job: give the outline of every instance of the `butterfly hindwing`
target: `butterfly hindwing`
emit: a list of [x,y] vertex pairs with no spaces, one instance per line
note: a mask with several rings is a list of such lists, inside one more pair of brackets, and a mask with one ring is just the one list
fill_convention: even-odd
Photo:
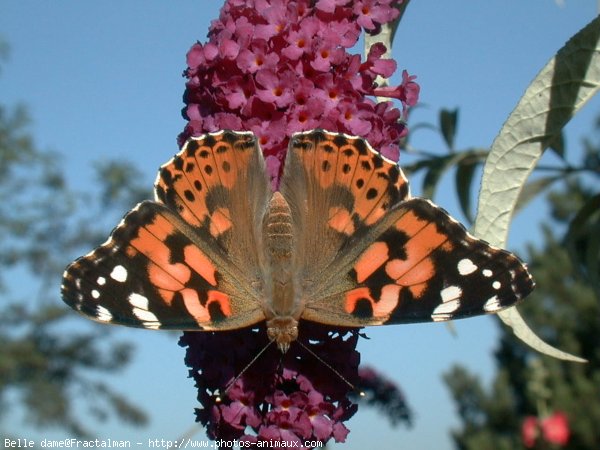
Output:
[[[251,135],[225,132],[194,138],[187,143],[179,154],[161,168],[156,185],[157,202],[143,202],[131,211],[115,229],[106,243],[70,265],[65,272],[62,289],[64,301],[77,310],[99,321],[147,328],[192,329],[231,329],[250,325],[264,319],[261,305],[259,252],[260,227],[252,226],[254,216],[261,214],[252,210],[267,203],[269,195],[268,184],[260,151]],[[256,202],[250,203],[241,200],[249,191],[255,194]],[[251,271],[242,266],[242,256],[255,263]],[[236,250],[230,248],[235,239]]]

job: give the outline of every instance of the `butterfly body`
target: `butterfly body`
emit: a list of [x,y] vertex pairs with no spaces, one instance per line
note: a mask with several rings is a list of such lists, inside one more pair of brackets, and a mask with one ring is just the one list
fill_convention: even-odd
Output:
[[298,323],[302,310],[301,296],[295,294],[298,290],[294,277],[293,265],[294,238],[290,206],[285,199],[279,192],[275,192],[269,202],[264,222],[264,239],[267,255],[269,279],[270,283],[265,288],[263,305],[265,316],[267,320],[267,332],[270,339],[276,342],[282,352],[287,351],[291,342],[298,338]]
[[240,328],[266,320],[268,335],[284,353],[297,336],[299,319],[345,327],[446,320],[496,312],[519,301],[533,289],[533,280],[522,263],[514,255],[473,237],[443,210],[427,200],[410,197],[407,180],[396,164],[382,157],[360,138],[317,130],[292,136],[278,193],[271,191],[260,147],[251,133],[223,131],[191,139],[171,161],[161,167],[155,186],[156,200],[143,202],[126,215],[106,243],[72,263],[65,272],[62,289],[64,302],[96,321],[141,327],[192,330],[224,330]]

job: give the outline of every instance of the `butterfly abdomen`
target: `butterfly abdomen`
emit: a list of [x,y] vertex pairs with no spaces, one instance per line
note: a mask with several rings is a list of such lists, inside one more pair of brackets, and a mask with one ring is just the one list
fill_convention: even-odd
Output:
[[286,200],[279,192],[275,192],[270,200],[265,217],[263,231],[270,276],[270,284],[267,288],[267,293],[270,297],[270,301],[265,302],[269,306],[265,312],[267,319],[267,332],[271,340],[276,341],[279,348],[282,352],[286,352],[290,343],[297,338],[297,322],[296,317],[299,313],[298,306],[295,300],[295,290],[292,263],[293,259],[294,240],[292,218],[290,207]]
[[266,241],[267,252],[270,259],[275,263],[280,263],[290,266],[293,246],[293,241],[292,220],[290,208],[287,202],[279,192],[275,192],[272,197],[269,203],[267,213],[265,217],[264,230]]
[[294,283],[292,265],[294,242],[291,211],[287,202],[279,192],[275,192],[269,203],[264,221],[264,240],[269,268],[271,285],[272,307],[274,315],[291,315],[294,311]]

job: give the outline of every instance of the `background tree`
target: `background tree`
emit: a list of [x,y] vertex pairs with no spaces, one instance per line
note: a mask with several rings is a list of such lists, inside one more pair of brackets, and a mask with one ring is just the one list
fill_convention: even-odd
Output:
[[100,183],[98,192],[86,194],[71,191],[66,185],[60,166],[58,153],[38,149],[28,129],[29,121],[25,107],[10,108],[0,104],[0,416],[6,416],[22,406],[27,420],[37,427],[57,427],[65,430],[75,437],[89,437],[94,434],[85,426],[81,415],[75,413],[77,406],[84,406],[87,413],[100,420],[113,416],[131,424],[140,425],[146,422],[145,413],[101,380],[101,374],[116,372],[124,368],[130,360],[131,346],[106,339],[106,330],[99,331],[97,327],[70,327],[67,322],[73,316],[57,300],[58,285],[64,266],[64,257],[102,241],[105,237],[96,227],[103,215],[110,215],[115,205],[126,198],[128,204],[143,191],[130,181],[140,179],[127,164],[103,163],[97,166]]

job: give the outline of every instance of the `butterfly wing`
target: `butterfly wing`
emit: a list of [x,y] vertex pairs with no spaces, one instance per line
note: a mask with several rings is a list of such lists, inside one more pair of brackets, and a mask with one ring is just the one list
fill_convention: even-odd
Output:
[[[318,132],[301,135],[292,142],[287,159],[282,191],[294,211],[300,209],[299,204],[314,213],[297,220],[297,227],[305,226],[313,234],[299,239],[298,254],[307,255],[298,259],[304,306],[302,318],[322,323],[341,326],[358,326],[446,320],[493,312],[516,303],[533,289],[533,282],[524,265],[511,253],[495,248],[471,235],[444,211],[427,200],[409,199],[406,181],[396,165],[377,154],[361,139],[327,133]],[[311,266],[309,252],[319,247],[318,241],[333,234],[336,249],[326,246],[328,255],[319,257],[319,263]],[[348,161],[342,152],[352,149],[363,157]],[[331,175],[324,167],[335,167]]]
[[155,186],[156,202],[143,202],[131,211],[113,231],[108,241],[87,255],[75,261],[65,271],[62,289],[63,298],[70,306],[95,320],[147,328],[187,329],[232,329],[250,325],[264,319],[261,304],[261,286],[263,263],[260,250],[260,225],[270,194],[263,157],[253,136],[248,133],[221,132],[191,139],[175,157],[160,169]]

